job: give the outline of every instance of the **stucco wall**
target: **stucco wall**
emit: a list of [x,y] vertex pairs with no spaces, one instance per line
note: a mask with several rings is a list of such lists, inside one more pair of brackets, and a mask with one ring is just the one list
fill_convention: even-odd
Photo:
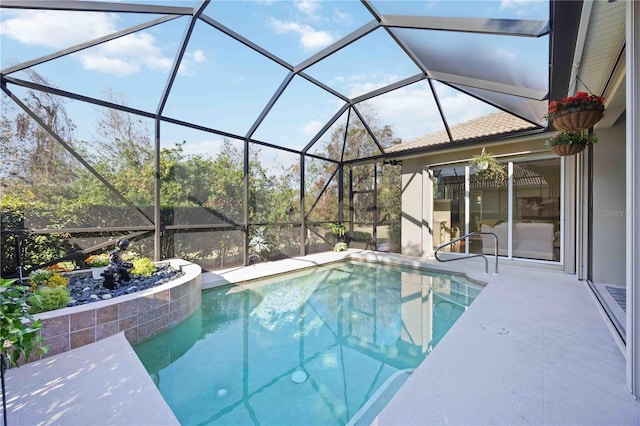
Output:
[[596,131],[599,141],[593,148],[594,155],[593,162],[593,278],[596,282],[625,285],[625,272],[626,264],[625,257],[626,225],[625,174],[626,170],[625,163],[625,121],[623,116],[612,128]]
[[422,176],[423,162],[419,159],[403,160],[402,185],[402,214],[401,253],[413,256],[422,256],[422,227],[423,213],[422,209],[423,191],[423,180]]

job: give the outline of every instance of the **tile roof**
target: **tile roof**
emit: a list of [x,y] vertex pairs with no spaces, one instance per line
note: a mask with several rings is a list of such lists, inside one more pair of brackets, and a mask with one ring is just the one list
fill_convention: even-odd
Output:
[[451,133],[454,139],[453,143],[450,142],[446,131],[442,131],[430,134],[420,137],[408,142],[398,144],[385,150],[387,153],[404,151],[432,146],[448,144],[453,145],[458,142],[474,139],[482,137],[493,136],[525,130],[535,129],[537,126],[508,113],[500,111],[495,113],[462,123],[450,128]]

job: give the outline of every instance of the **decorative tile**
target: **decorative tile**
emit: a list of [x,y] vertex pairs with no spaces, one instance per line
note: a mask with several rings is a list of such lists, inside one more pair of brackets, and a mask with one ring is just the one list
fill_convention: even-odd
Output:
[[96,311],[94,310],[87,311],[76,313],[70,315],[70,328],[71,332],[85,329],[91,327],[95,327],[96,323]]
[[96,312],[97,325],[108,323],[118,320],[118,304],[113,304],[115,305],[111,305],[101,308],[99,308]]
[[117,320],[115,321],[103,324],[96,325],[96,340],[100,340],[104,338],[119,333],[119,325]]
[[82,330],[73,332],[70,335],[70,349],[72,349],[92,343],[96,341],[95,335],[96,333],[95,326],[90,328],[86,328]]
[[42,335],[43,339],[55,336],[62,335],[68,335],[69,331],[69,315],[65,315],[61,316],[42,320]]

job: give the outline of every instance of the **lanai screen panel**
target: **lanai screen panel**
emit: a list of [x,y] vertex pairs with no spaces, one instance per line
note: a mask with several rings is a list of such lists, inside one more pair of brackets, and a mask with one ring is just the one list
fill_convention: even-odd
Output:
[[[225,240],[243,245],[242,230],[268,216],[244,204],[244,160],[251,157],[244,147],[261,152],[258,162],[277,157],[278,167],[288,167],[305,155],[305,179],[291,180],[291,187],[305,185],[305,212],[297,212],[299,223],[339,221],[337,170],[342,162],[385,158],[385,148],[435,131],[447,132],[452,125],[502,109],[542,130],[546,124],[541,118],[549,89],[549,2],[458,1],[454,2],[377,1],[287,2],[190,1],[102,2],[40,2],[7,0],[2,2],[1,32],[3,99],[18,109],[15,114],[3,106],[2,119],[16,125],[18,114],[39,114],[28,102],[30,92],[61,97],[73,122],[73,132],[48,128],[63,159],[70,154],[69,167],[60,169],[54,185],[39,184],[37,201],[49,214],[34,216],[30,227],[109,226],[107,216],[89,212],[100,203],[87,203],[82,191],[107,198],[112,212],[118,212],[117,226],[157,233],[156,210],[160,210],[160,226],[187,240],[163,240],[163,246],[184,247],[184,255],[197,252],[197,238],[188,235],[187,228],[220,227],[235,235]],[[99,117],[110,114],[131,124],[131,133],[100,132]],[[111,148],[129,140],[146,147],[131,159]],[[23,173],[2,175],[4,194],[21,188]],[[60,215],[75,207],[70,217],[88,216],[82,224],[67,221]],[[154,170],[156,155],[160,158],[158,170]],[[452,143],[462,136],[452,132]],[[299,194],[293,208],[300,210]],[[33,170],[47,166],[40,161]],[[5,148],[3,161],[11,156]]]

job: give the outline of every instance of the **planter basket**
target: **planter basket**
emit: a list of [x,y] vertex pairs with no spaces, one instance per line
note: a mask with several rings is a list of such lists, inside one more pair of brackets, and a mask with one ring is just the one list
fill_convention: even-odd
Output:
[[603,117],[604,105],[602,105],[583,108],[572,108],[559,112],[552,120],[552,124],[555,129],[561,131],[571,131],[582,130],[590,128],[598,122]]
[[574,155],[582,151],[586,148],[586,144],[580,143],[575,143],[571,144],[560,144],[556,145],[551,148],[552,152],[559,156],[563,156]]

